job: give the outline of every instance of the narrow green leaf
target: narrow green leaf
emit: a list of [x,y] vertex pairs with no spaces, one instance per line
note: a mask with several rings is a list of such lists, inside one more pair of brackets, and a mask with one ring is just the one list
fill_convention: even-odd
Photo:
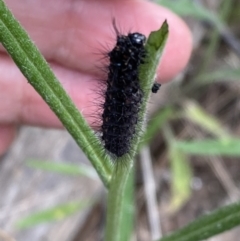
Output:
[[221,69],[208,73],[202,74],[197,78],[196,83],[197,84],[199,85],[208,84],[219,82],[234,81],[239,81],[240,77],[240,69],[226,68],[225,69]]
[[104,184],[108,187],[111,176],[112,167],[110,157],[103,152],[103,148],[100,141],[89,126],[86,121],[75,106],[53,73],[45,60],[24,30],[10,12],[2,0],[0,0],[0,40],[7,51],[23,74],[27,78],[29,82],[41,96],[57,116],[78,144],[86,154],[89,159],[92,163]]
[[61,163],[57,163],[49,161],[31,160],[27,161],[26,164],[30,167],[43,170],[54,172],[67,175],[83,175],[91,178],[96,179],[98,178],[97,174],[93,168],[92,167],[81,164],[77,165],[75,164]]
[[[141,134],[145,128],[143,124],[145,120],[147,105],[150,95],[150,91],[154,82],[155,77],[157,69],[158,66],[164,51],[164,48],[166,44],[168,36],[168,25],[166,19],[159,30],[151,32],[148,39],[146,44],[145,47],[147,54],[147,55],[144,60],[144,64],[141,64],[139,68],[139,75],[140,83],[141,87],[144,92],[144,96],[143,101],[139,115],[139,119],[142,120],[137,127],[139,134],[138,136],[142,138]],[[136,149],[134,150],[136,151],[138,145],[139,144],[135,145]],[[135,142],[139,143],[139,138]]]
[[170,212],[175,212],[181,208],[189,198],[191,193],[190,183],[192,178],[192,173],[186,155],[185,155],[180,151],[172,146],[169,151],[169,156],[171,164],[172,180],[171,186],[172,190],[172,194],[170,206],[169,205]]
[[174,212],[178,210],[185,203],[189,197],[191,192],[190,184],[192,176],[191,168],[190,167],[186,156],[183,152],[176,148],[175,142],[176,142],[174,135],[173,135],[171,127],[167,124],[165,124],[163,131],[163,133],[167,142],[169,151],[168,152],[169,157],[171,165],[171,169],[172,177],[171,187],[172,193],[171,202],[169,206],[169,210],[170,212]]
[[200,126],[211,133],[221,138],[226,138],[230,135],[227,132],[219,122],[219,121],[209,114],[204,111],[198,104],[192,101],[186,101],[184,105],[184,116],[188,119],[194,123],[198,124]]
[[23,229],[31,227],[37,225],[49,222],[62,220],[63,219],[69,216],[74,214],[84,208],[91,205],[91,202],[84,202],[86,203],[80,202],[73,202],[64,204],[36,213],[24,218],[17,222],[16,226],[20,229]]
[[217,210],[211,214],[203,216],[185,227],[159,240],[160,241],[197,241],[204,240],[213,236],[217,234],[223,233],[223,232],[240,225],[240,203],[235,203],[237,204],[230,205]]
[[153,84],[157,68],[159,64],[161,58],[163,54],[164,49],[168,36],[168,25],[166,20],[165,20],[160,29],[161,30],[151,32],[148,39],[146,44],[145,47],[147,54],[147,55],[144,61],[144,64],[141,65],[139,69],[139,73],[140,83],[143,90],[145,90],[145,94],[144,99],[148,99],[150,94],[150,90]]
[[[146,128],[144,124],[146,115],[147,108],[147,104],[150,96],[150,91],[154,82],[155,78],[156,71],[163,53],[166,43],[168,36],[168,25],[166,19],[159,30],[151,32],[147,41],[145,47],[147,54],[143,62],[145,62],[139,66],[139,76],[140,86],[144,93],[143,97],[143,101],[139,113],[139,117],[138,119],[143,121],[138,121],[136,128],[136,133],[135,137],[132,142],[132,147],[130,153],[125,156],[119,159],[119,162],[129,162],[130,159],[132,163],[130,166],[133,167],[133,158],[135,157],[137,149],[138,148],[140,139],[142,139],[143,130]],[[130,170],[132,168],[129,168],[129,172]]]
[[211,139],[207,139],[196,141],[177,141],[174,144],[176,149],[177,148],[181,151],[188,154],[201,155],[207,156],[212,155],[219,155],[223,156],[236,157],[240,156],[240,139],[232,139],[228,138],[230,139],[223,139],[219,140]]
[[[124,198],[123,198],[129,175],[133,167],[133,162],[139,142],[141,136],[141,132],[144,128],[144,121],[138,122],[137,127],[138,132],[133,142],[131,151],[128,155],[118,159],[118,163],[121,164],[115,166],[115,169],[112,177],[111,184],[108,196],[107,223],[105,238],[106,241],[128,241],[122,239],[121,229],[119,230],[120,225],[122,224],[124,208]],[[142,64],[139,69],[139,73],[140,85],[144,92],[144,96],[143,101],[139,115],[139,119],[144,120],[145,118],[147,102],[149,98],[150,94],[151,87],[154,81],[154,77],[157,69],[160,58],[162,55],[165,44],[167,40],[168,34],[168,25],[166,21],[165,21],[160,29],[151,33],[148,39],[145,47],[147,52],[146,60],[144,60],[145,64]]]

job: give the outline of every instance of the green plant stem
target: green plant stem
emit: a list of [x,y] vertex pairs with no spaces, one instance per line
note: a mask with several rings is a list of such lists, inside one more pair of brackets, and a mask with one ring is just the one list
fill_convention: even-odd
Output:
[[108,196],[107,225],[106,230],[105,241],[125,241],[122,228],[123,224],[122,223],[124,219],[124,196],[127,190],[126,186],[129,175],[132,170],[134,161],[134,157],[136,153],[138,147],[141,134],[144,129],[144,123],[148,99],[149,99],[151,87],[153,83],[156,71],[166,43],[168,35],[168,25],[166,21],[165,21],[162,26],[159,30],[151,33],[148,39],[145,47],[147,54],[144,64],[141,65],[139,71],[140,85],[144,92],[144,96],[143,101],[139,115],[139,119],[144,121],[139,121],[136,129],[139,131],[133,141],[132,145],[131,152],[125,156],[122,157],[117,160],[117,164],[114,171]]
[[73,103],[51,70],[49,66],[36,47],[32,42],[27,34],[10,12],[2,0],[0,0],[0,40],[7,51],[28,81],[41,96],[57,116],[87,156],[92,163],[104,184],[108,187],[111,176],[111,159],[103,153],[103,149],[100,142],[95,135],[93,131],[86,122]]
[[122,238],[126,236],[125,235],[122,231],[124,231],[119,227],[122,227],[124,218],[124,209],[125,205],[124,202],[125,198],[124,196],[126,192],[127,182],[129,175],[132,170],[133,166],[133,160],[129,160],[130,161],[126,162],[126,165],[122,166],[116,165],[113,177],[111,181],[111,185],[109,191],[108,198],[108,202],[106,233],[105,240],[108,241],[128,241]]
[[135,168],[133,167],[130,172],[127,180],[126,187],[123,193],[124,200],[123,203],[123,210],[121,226],[120,225],[119,229],[122,230],[122,240],[130,240],[133,230],[134,226],[135,216],[135,185],[134,187],[135,179]]

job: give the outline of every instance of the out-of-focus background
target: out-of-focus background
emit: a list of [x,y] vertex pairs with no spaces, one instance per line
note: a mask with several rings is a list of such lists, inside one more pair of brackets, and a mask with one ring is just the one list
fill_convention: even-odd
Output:
[[[136,198],[137,208],[134,240],[149,241],[152,234],[151,213],[147,207],[150,197],[156,197],[154,208],[158,211],[157,219],[160,223],[158,232],[166,234],[184,226],[198,217],[220,207],[234,202],[240,199],[240,120],[240,67],[240,0],[164,0],[159,2],[182,16],[192,31],[194,48],[191,60],[187,68],[169,84],[163,85],[157,95],[153,96],[149,104],[149,116],[150,126],[147,139],[150,143],[144,147],[137,158],[136,187]],[[103,240],[103,234],[106,209],[106,191],[86,158],[66,131],[50,130],[27,127],[22,127],[16,140],[9,151],[0,161],[0,241],[26,240],[43,241],[82,241]],[[232,241],[239,240],[240,228],[239,227],[210,239],[212,241]],[[156,192],[146,195],[151,178],[155,178]]]

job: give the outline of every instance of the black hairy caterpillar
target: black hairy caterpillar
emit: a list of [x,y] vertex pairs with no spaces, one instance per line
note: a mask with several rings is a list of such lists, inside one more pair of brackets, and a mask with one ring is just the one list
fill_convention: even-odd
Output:
[[146,39],[144,35],[136,32],[125,35],[120,34],[114,25],[115,30],[117,34],[117,39],[115,47],[108,53],[110,63],[108,67],[107,89],[104,94],[105,100],[103,105],[102,122],[101,131],[105,149],[117,157],[120,157],[129,152],[131,142],[135,133],[136,124],[138,123],[138,115],[143,96],[143,92],[140,87],[138,75],[138,66],[142,63],[146,53],[144,46]]
[[[140,64],[144,64],[147,53],[144,46],[147,38],[142,34],[137,32],[124,35],[119,32],[117,28],[114,19],[113,21],[113,26],[117,37],[115,46],[106,56],[109,60],[109,64],[106,69],[107,75],[107,80],[105,83],[106,88],[102,93],[104,100],[102,107],[103,112],[101,113],[101,117],[102,122],[99,130],[101,134],[101,138],[106,151],[112,154],[117,158],[129,153],[132,141],[135,135],[137,123],[139,122],[139,113],[143,98],[144,93],[140,86],[138,69]],[[152,93],[157,93],[161,85],[158,83],[154,83],[152,87]]]

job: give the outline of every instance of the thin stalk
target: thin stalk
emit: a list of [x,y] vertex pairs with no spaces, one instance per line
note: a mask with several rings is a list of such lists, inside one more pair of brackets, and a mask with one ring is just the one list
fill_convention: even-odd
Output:
[[147,102],[149,98],[150,94],[151,87],[153,83],[156,71],[166,43],[168,35],[168,25],[166,21],[165,21],[162,26],[159,30],[151,33],[148,39],[145,47],[147,54],[144,64],[141,65],[139,71],[140,86],[144,91],[144,96],[143,101],[139,115],[139,119],[144,121],[138,122],[137,127],[138,133],[136,133],[136,138],[134,138],[132,145],[131,152],[122,158],[118,159],[118,163],[115,167],[108,196],[107,224],[105,237],[105,241],[128,241],[125,240],[121,229],[124,218],[123,216],[124,212],[124,197],[126,190],[126,186],[129,175],[132,170],[134,162],[134,157],[136,153],[138,147],[141,134],[144,129],[144,125],[145,115],[147,107]]
[[105,240],[108,241],[128,241],[122,238],[126,236],[125,235],[122,231],[121,226],[122,228],[124,217],[124,209],[125,205],[124,203],[127,184],[127,182],[129,175],[132,170],[133,166],[133,160],[128,160],[130,161],[126,162],[126,166],[120,166],[116,165],[112,180],[111,181],[111,185],[109,191],[108,198],[107,203],[108,201],[107,212],[107,220],[106,233]]
[[88,157],[106,187],[108,187],[111,176],[111,159],[103,153],[103,148],[100,142],[81,114],[79,112],[51,70],[49,66],[29,37],[25,31],[11,13],[2,0],[0,0],[0,40],[8,53],[29,82],[41,96],[57,116],[62,123]]

